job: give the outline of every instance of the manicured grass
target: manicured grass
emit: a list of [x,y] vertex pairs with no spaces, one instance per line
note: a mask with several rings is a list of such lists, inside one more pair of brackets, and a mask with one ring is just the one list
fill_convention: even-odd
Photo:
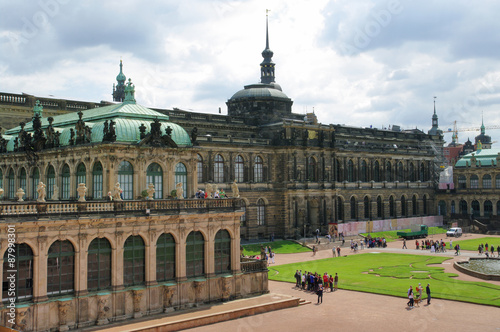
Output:
[[[406,292],[411,284],[415,289],[419,282],[424,286],[430,283],[433,298],[439,298],[491,305],[500,306],[500,286],[493,285],[485,282],[472,282],[453,279],[458,275],[451,273],[445,273],[443,268],[430,265],[440,263],[450,258],[435,256],[431,256],[379,253],[361,254],[270,267],[269,279],[281,281],[295,282],[294,274],[297,269],[304,271],[312,271],[321,274],[326,273],[330,274],[339,273],[339,288],[344,289],[397,296],[406,298]],[[423,294],[425,298],[425,288]]]
[[295,253],[303,252],[307,252],[311,251],[310,249],[292,241],[284,240],[262,243],[255,244],[243,245],[243,254],[249,256],[260,255],[261,251],[261,246],[270,246],[272,251],[278,254]]
[[[460,240],[460,238],[448,238],[448,240],[452,239],[453,243],[453,247],[456,244],[460,244],[461,251],[462,250],[478,251],[478,247],[481,243],[484,244],[488,243],[489,246],[494,245],[495,247],[495,255],[497,252],[497,248],[500,244],[500,237],[485,237],[481,238],[464,240]],[[488,247],[490,253],[491,251],[490,246],[489,248]]]
[[[360,234],[366,237],[369,233],[370,234],[372,238],[380,237],[386,239],[386,242],[391,242],[399,240],[399,237],[397,236],[397,232],[404,231],[410,231],[410,229],[405,229],[401,230],[387,231],[382,232],[362,233]],[[428,232],[429,235],[440,234],[445,234],[447,230],[446,228],[440,227],[429,227]]]

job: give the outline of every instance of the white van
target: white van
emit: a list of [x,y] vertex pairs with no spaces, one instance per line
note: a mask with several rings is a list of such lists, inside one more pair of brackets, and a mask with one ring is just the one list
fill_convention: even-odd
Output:
[[459,227],[452,227],[454,228],[450,228],[446,233],[446,236],[449,237],[458,237],[462,236],[462,229]]

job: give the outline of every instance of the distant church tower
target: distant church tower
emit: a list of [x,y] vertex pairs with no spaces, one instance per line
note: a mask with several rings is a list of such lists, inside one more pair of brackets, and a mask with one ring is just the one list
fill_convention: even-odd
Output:
[[432,118],[432,127],[428,132],[429,135],[443,135],[443,133],[441,129],[439,129],[438,124],[438,117],[436,112],[435,99],[437,97],[434,97],[434,112]]
[[116,78],[116,79],[118,83],[117,84],[113,84],[113,94],[112,92],[113,97],[113,101],[118,102],[123,102],[125,98],[125,84],[126,78],[124,74],[123,73],[122,66],[123,68],[122,60],[120,60],[120,71]]

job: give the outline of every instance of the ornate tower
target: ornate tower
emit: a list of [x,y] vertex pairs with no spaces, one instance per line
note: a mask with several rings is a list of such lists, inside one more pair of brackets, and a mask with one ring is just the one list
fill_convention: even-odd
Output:
[[123,73],[122,66],[123,68],[122,60],[120,60],[120,71],[116,78],[117,82],[116,87],[114,83],[113,86],[113,94],[112,92],[113,97],[113,101],[119,102],[123,102],[125,98],[125,85],[126,77]]
[[273,53],[269,46],[268,22],[268,10],[266,10],[266,46],[262,53],[262,56],[264,59],[260,65],[261,67],[261,83],[268,84],[275,82],[275,64],[272,60]]
[[432,118],[432,127],[428,132],[429,135],[443,135],[443,134],[442,130],[439,129],[438,124],[438,117],[436,111],[435,101],[436,97],[434,97],[434,112]]

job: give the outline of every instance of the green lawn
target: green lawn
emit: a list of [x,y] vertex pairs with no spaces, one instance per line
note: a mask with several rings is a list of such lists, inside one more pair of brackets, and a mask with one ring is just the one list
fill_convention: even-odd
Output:
[[367,253],[362,254],[276,266],[271,267],[269,273],[269,279],[290,282],[295,282],[294,274],[297,269],[304,271],[312,271],[322,274],[326,272],[330,274],[339,273],[339,288],[366,292],[404,297],[411,284],[415,289],[419,282],[424,286],[430,283],[433,298],[439,298],[491,305],[500,306],[500,286],[493,285],[483,282],[470,282],[453,279],[458,275],[450,273],[445,273],[443,268],[430,265],[440,263],[448,259],[447,257],[380,253]]
[[[460,244],[461,251],[462,250],[466,250],[477,251],[478,247],[481,243],[484,244],[488,243],[489,246],[494,245],[495,247],[495,255],[497,252],[497,248],[500,244],[500,237],[485,237],[481,238],[464,240],[461,240],[453,238],[447,238],[453,240],[453,246],[455,246],[455,244]],[[491,251],[490,246],[489,248],[488,247],[490,253]]]
[[[409,231],[412,229],[405,229],[401,230],[387,231],[382,232],[362,233],[361,234],[362,236],[366,236],[369,234],[374,238],[378,237],[385,238],[387,243],[388,242],[392,242],[398,240],[399,240],[399,238],[396,234],[401,231]],[[429,235],[440,234],[445,234],[447,230],[447,228],[439,227],[429,227],[428,233]]]
[[272,251],[278,254],[294,253],[303,252],[307,252],[311,251],[310,249],[292,241],[281,240],[279,241],[270,242],[255,244],[243,245],[243,254],[249,256],[256,255],[260,255],[261,251],[261,246],[270,246]]

